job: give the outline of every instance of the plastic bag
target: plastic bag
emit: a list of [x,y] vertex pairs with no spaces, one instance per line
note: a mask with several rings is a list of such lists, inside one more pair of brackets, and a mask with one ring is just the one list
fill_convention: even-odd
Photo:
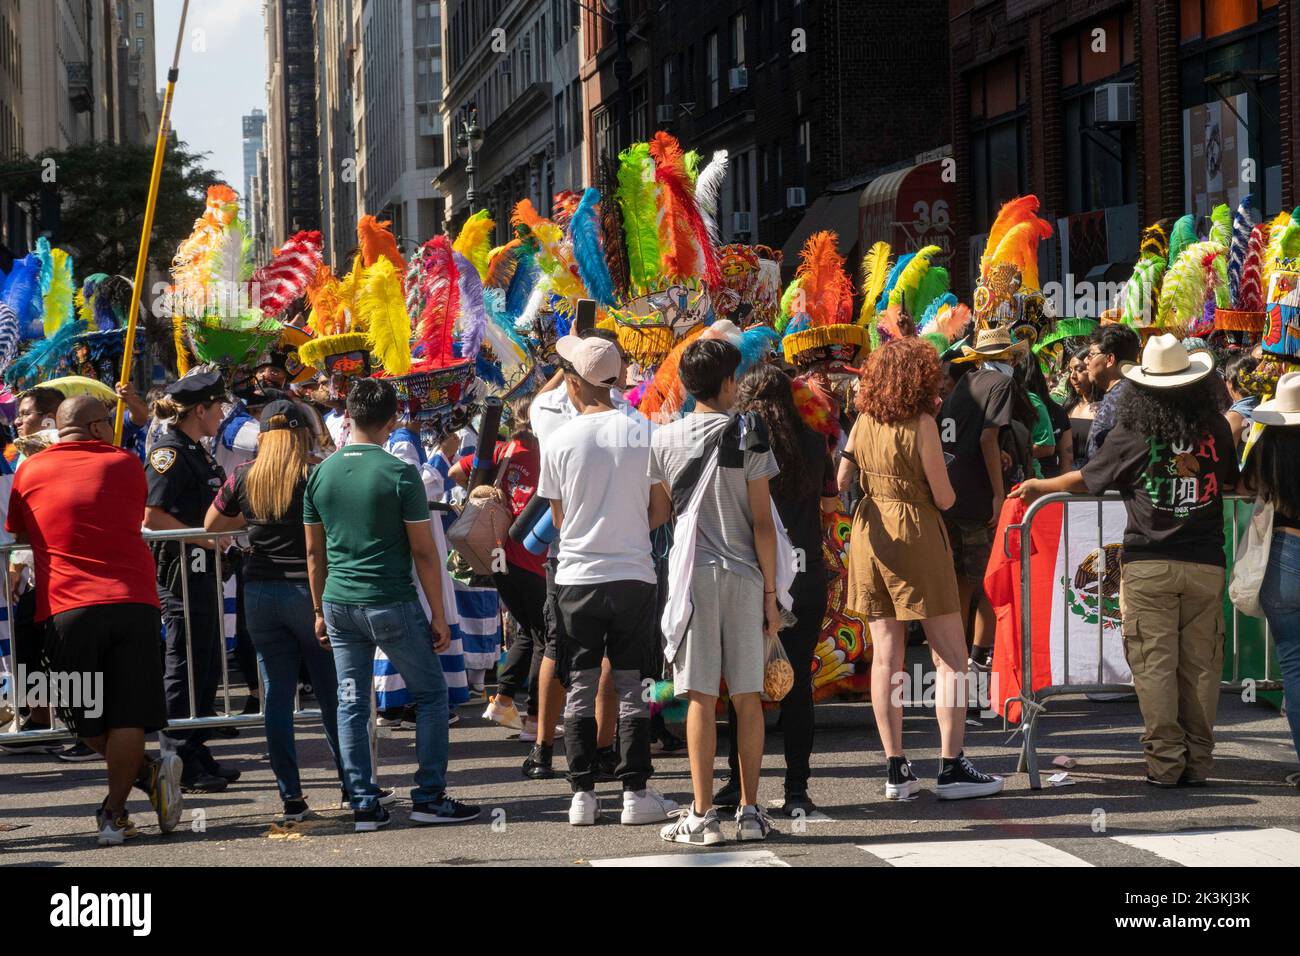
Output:
[[766,641],[763,690],[760,696],[764,701],[779,702],[789,693],[793,686],[794,672],[791,662],[779,638],[773,638]]

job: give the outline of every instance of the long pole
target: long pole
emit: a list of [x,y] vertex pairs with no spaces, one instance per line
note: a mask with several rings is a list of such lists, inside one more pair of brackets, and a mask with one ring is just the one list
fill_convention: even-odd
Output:
[[[179,59],[189,4],[189,0],[184,0],[172,64],[167,76],[167,82],[156,142],[149,190],[146,205],[129,312],[120,384],[124,385],[130,382],[138,321],[138,315],[145,277],[148,255],[169,128],[169,119],[178,72]],[[119,397],[116,409],[114,442],[120,446],[122,442],[125,414],[125,402]]]

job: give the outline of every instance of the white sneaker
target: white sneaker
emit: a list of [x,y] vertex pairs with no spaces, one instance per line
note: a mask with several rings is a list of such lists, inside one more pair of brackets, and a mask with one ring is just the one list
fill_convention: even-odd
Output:
[[665,797],[649,786],[640,791],[624,790],[623,795],[623,808],[620,822],[624,825],[636,825],[661,822],[670,818],[679,808],[675,801]]
[[901,800],[908,799],[918,793],[921,788],[921,782],[913,772],[910,761],[905,764],[905,771],[906,775],[903,781],[899,783],[891,783],[887,781],[885,785],[885,797],[889,800]]
[[774,832],[774,827],[763,809],[755,805],[749,805],[738,808],[735,816],[737,841],[761,841],[766,839],[770,833]]
[[723,841],[720,823],[715,809],[711,808],[702,815],[695,814],[693,804],[688,808],[682,808],[675,812],[676,820],[661,829],[661,838],[667,841],[699,846],[713,845]]
[[508,699],[502,704],[499,695],[492,697],[483,713],[483,718],[491,720],[502,726],[513,729],[522,729],[522,722],[518,712],[512,700]]
[[575,793],[569,811],[569,823],[574,826],[587,826],[594,825],[599,815],[599,804],[594,791],[580,791]]

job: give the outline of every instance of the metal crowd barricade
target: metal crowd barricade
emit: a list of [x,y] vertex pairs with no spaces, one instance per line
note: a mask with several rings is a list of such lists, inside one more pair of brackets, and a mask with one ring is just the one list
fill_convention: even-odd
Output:
[[[181,730],[198,728],[261,727],[264,719],[261,713],[244,715],[231,712],[229,674],[225,641],[227,636],[224,621],[224,586],[221,549],[214,549],[215,573],[218,607],[222,609],[221,683],[219,701],[224,713],[211,716],[194,716],[169,720],[167,728]],[[14,708],[13,726],[18,727],[18,693],[17,642],[19,638],[13,625],[13,604],[10,588],[6,585],[4,599],[10,651],[3,658],[3,671],[8,682],[7,700]],[[51,729],[0,733],[0,745],[33,742],[71,741],[73,737],[69,729],[60,723],[56,711],[51,708]],[[142,536],[147,543],[170,541],[187,542],[212,541],[232,536],[196,528],[171,531],[145,531]],[[191,601],[188,574],[181,574],[187,662],[193,660],[189,622]],[[303,710],[295,693],[294,719],[296,723],[319,723],[320,709]],[[195,713],[195,688],[192,668],[186,667],[190,715]],[[7,570],[12,552],[28,549],[23,544],[0,545],[0,555]],[[259,700],[266,700],[259,667],[256,677]],[[160,631],[159,638],[161,654],[164,636]]]
[[[1133,683],[1105,682],[1104,674],[1105,617],[1099,607],[1096,633],[1097,649],[1097,672],[1095,680],[1073,680],[1070,671],[1070,634],[1068,601],[1062,601],[1064,620],[1062,653],[1063,671],[1061,682],[1037,689],[1033,687],[1033,656],[1032,549],[1025,544],[1029,539],[1034,519],[1046,507],[1056,504],[1062,505],[1062,541],[1065,554],[1069,554],[1070,509],[1091,506],[1096,511],[1097,551],[1101,552],[1105,545],[1117,543],[1104,541],[1102,503],[1123,501],[1118,494],[1098,496],[1056,493],[1042,496],[1028,507],[1020,523],[1008,527],[1002,544],[1006,557],[1015,559],[1011,549],[1011,534],[1020,534],[1021,632],[1021,695],[1006,700],[1021,705],[1022,745],[1017,770],[1028,774],[1032,789],[1042,788],[1036,750],[1039,719],[1049,698],[1083,694],[1133,694]],[[1241,614],[1232,607],[1232,661],[1231,678],[1222,682],[1221,691],[1239,692],[1247,686],[1241,679]],[[1281,681],[1273,677],[1271,661],[1275,649],[1273,634],[1264,621],[1264,674],[1262,679],[1252,679],[1250,686],[1259,691],[1281,690]],[[1224,496],[1224,513],[1231,516],[1232,534],[1226,536],[1230,567],[1235,564],[1239,508],[1251,509],[1252,501],[1240,496]],[[1107,567],[1104,558],[1098,562],[1098,596],[1102,594],[1102,579]]]

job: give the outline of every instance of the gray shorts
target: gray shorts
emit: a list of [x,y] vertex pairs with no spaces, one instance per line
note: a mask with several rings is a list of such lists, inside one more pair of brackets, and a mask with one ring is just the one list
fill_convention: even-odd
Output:
[[761,583],[726,570],[719,565],[710,564],[696,567],[692,576],[693,613],[686,634],[673,662],[674,693],[680,697],[690,691],[717,696],[724,676],[730,695],[762,692],[764,675],[763,590]]

